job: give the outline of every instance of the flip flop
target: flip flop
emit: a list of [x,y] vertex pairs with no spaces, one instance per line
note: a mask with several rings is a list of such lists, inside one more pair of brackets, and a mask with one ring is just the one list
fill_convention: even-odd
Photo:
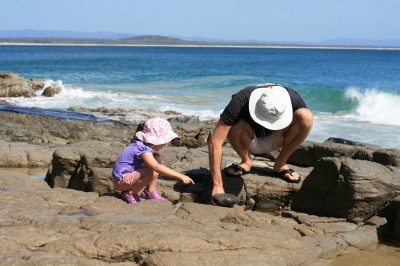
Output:
[[220,194],[216,194],[212,195],[212,199],[211,204],[224,207],[232,207],[239,202],[239,199],[235,196],[230,194],[222,193],[218,193]]
[[292,173],[296,172],[293,169],[289,168],[290,169],[286,169],[279,172],[274,171],[273,176],[281,179],[289,183],[296,183],[296,184],[301,182],[301,178],[299,175],[298,179],[294,180],[290,179],[286,174],[292,175]]
[[[231,177],[239,177],[248,173],[249,173],[250,170],[248,171],[244,169],[244,168],[237,164],[233,164],[227,168],[225,172],[226,176]],[[233,169],[234,170],[233,173],[229,173],[228,171],[229,169]],[[241,171],[243,173],[239,174],[233,174],[237,171]]]

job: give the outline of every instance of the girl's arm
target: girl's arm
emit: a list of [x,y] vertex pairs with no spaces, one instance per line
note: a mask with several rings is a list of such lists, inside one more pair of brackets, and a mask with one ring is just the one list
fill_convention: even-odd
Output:
[[165,166],[157,162],[152,153],[148,152],[146,152],[141,155],[141,157],[147,166],[156,172],[160,174],[180,180],[184,183],[186,184],[190,183],[194,183],[194,181],[188,176],[184,175]]

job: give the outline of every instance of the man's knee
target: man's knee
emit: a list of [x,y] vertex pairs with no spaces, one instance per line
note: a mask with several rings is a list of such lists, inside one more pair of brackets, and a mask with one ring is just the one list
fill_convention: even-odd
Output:
[[245,137],[251,140],[253,137],[253,131],[251,127],[245,120],[241,119],[236,125],[232,126],[229,132],[227,137],[229,141],[234,140],[238,140],[243,138],[244,137]]
[[306,129],[310,129],[312,127],[313,121],[312,114],[310,110],[306,108],[300,108],[295,111],[293,117],[293,122],[297,124],[302,128]]

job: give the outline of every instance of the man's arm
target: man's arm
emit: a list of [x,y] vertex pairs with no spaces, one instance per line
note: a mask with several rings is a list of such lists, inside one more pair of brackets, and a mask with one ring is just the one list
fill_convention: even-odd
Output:
[[222,147],[231,127],[231,126],[227,125],[220,120],[219,120],[210,139],[208,146],[209,154],[209,163],[211,175],[213,179],[213,186],[212,195],[220,193],[224,193],[223,183],[221,174],[222,154]]

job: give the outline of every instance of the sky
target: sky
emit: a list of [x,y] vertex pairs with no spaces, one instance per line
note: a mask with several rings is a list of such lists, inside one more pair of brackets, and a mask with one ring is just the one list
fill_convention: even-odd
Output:
[[101,31],[139,35],[156,35],[185,38],[199,37],[208,39],[234,41],[315,42],[340,38],[379,40],[394,39],[400,39],[400,0],[202,0],[198,1],[182,0],[11,0],[0,0],[1,11],[0,22],[0,30],[20,30],[24,29],[93,32]]

